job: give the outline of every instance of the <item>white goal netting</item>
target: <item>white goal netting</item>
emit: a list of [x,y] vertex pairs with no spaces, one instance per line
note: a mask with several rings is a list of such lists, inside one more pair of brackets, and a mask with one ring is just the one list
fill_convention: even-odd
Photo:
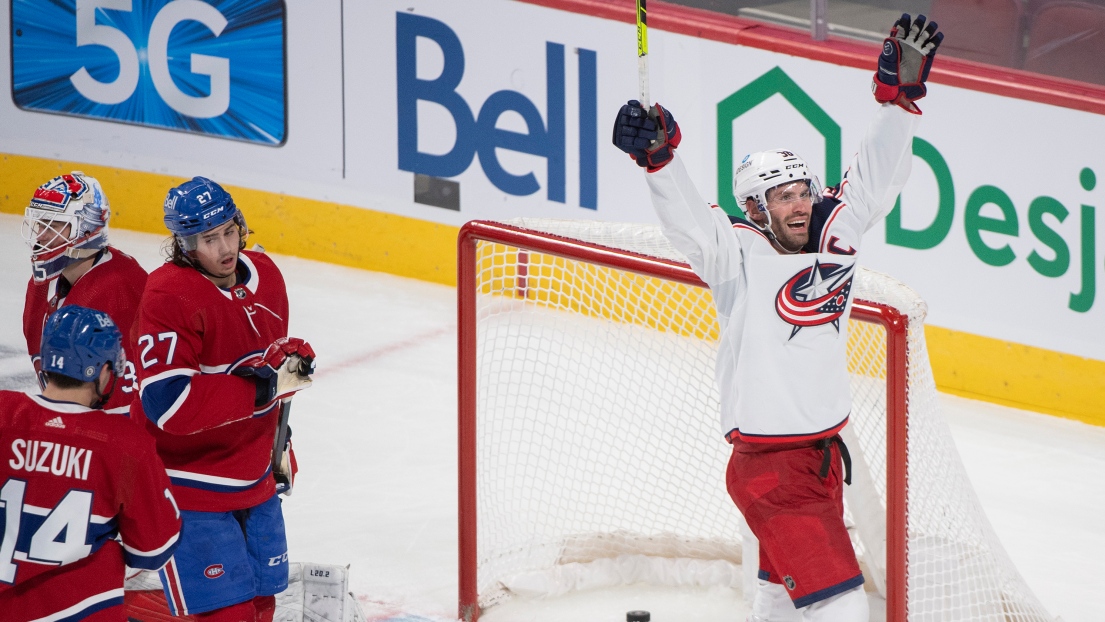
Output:
[[[516,595],[554,595],[573,590],[640,582],[669,585],[741,585],[742,547],[740,515],[726,493],[724,475],[730,449],[718,425],[718,394],[713,373],[718,334],[710,290],[687,283],[684,261],[654,226],[523,219],[465,227],[475,240],[474,255],[461,254],[461,293],[461,617]],[[871,589],[889,595],[887,619],[1021,621],[1051,619],[1024,583],[997,540],[970,485],[939,408],[924,341],[925,304],[910,289],[884,275],[861,270],[854,293],[858,303],[849,322],[849,358],[854,405],[847,439],[854,458],[854,484],[846,501],[855,544]],[[909,324],[900,371],[888,370],[887,329],[873,322],[879,305],[897,310]],[[900,440],[887,445],[888,373],[892,392],[908,413],[907,424],[889,432]],[[627,258],[644,260],[614,269]]]

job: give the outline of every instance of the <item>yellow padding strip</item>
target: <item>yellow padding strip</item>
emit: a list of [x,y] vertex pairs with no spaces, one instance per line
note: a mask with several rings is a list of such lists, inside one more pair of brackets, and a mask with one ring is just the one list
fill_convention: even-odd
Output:
[[[459,228],[356,207],[225,185],[245,215],[250,228],[256,234],[250,238],[270,251],[359,268],[390,273],[453,286],[456,282],[456,240]],[[167,190],[183,182],[186,178],[132,171],[94,165],[4,154],[0,156],[0,212],[21,214],[37,186],[53,177],[78,169],[98,179],[109,199],[112,210],[111,227],[168,235],[162,220],[162,206]]]
[[1077,420],[1105,427],[1105,362],[961,332],[926,324],[926,340],[937,386],[941,391],[967,397]]

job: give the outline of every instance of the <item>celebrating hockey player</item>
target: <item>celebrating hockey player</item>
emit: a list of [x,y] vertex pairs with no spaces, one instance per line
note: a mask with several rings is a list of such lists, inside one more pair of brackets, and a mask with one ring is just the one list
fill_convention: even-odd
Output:
[[287,462],[273,456],[280,400],[309,385],[315,354],[304,340],[287,338],[289,306],[284,281],[274,262],[263,253],[244,250],[248,232],[244,217],[228,192],[210,179],[197,177],[170,190],[164,205],[164,221],[172,235],[168,262],[150,274],[137,317],[138,365],[141,396],[131,407],[142,412],[170,476],[183,516],[181,545],[160,574],[170,609],[175,615],[193,615],[202,620],[271,620],[276,595],[288,584],[287,548],[282,512],[271,465],[289,472]]
[[42,395],[0,391],[0,516],[0,619],[21,622],[31,620],[124,620],[124,565],[155,571],[167,561],[178,544],[181,521],[167,476],[150,437],[127,419],[98,410],[110,397],[124,368],[122,335],[107,313],[69,304],[47,318],[40,340]]
[[923,16],[903,15],[884,42],[873,84],[879,108],[841,184],[821,192],[806,162],[793,152],[781,149],[748,155],[735,169],[733,190],[748,219],[732,217],[701,199],[676,151],[682,135],[671,114],[657,104],[650,115],[635,100],[622,107],[614,128],[613,142],[644,167],[653,202],[667,239],[686,255],[694,271],[712,289],[722,335],[716,365],[723,431],[733,448],[726,475],[727,489],[760,543],[759,580],[750,621],[792,620],[796,607],[804,620],[847,622],[868,620],[869,612],[860,569],[843,521],[842,483],[848,482],[848,453],[837,433],[847,424],[851,405],[845,351],[851,287],[863,234],[891,209],[910,172],[912,140],[921,112],[914,102],[926,94],[925,81],[943,35]]
[[[53,178],[36,189],[24,217],[22,235],[31,248],[32,277],[28,283],[23,322],[28,351],[36,372],[40,369],[39,345],[44,321],[52,312],[67,304],[81,305],[108,313],[123,334],[125,351],[132,354],[131,330],[147,276],[146,271],[130,256],[109,245],[107,231],[110,214],[109,202],[97,180],[79,171]],[[129,405],[137,387],[133,363],[128,361],[127,369],[119,379],[119,385],[104,409],[112,413],[129,414]]]

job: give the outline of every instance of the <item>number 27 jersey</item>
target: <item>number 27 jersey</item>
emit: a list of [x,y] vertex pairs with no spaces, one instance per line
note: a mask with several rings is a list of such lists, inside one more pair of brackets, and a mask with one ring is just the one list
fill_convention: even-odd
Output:
[[276,492],[270,468],[277,407],[274,402],[255,409],[256,384],[231,373],[242,362],[259,355],[275,340],[287,335],[288,301],[283,277],[269,256],[244,250],[239,254],[238,283],[228,289],[220,288],[194,268],[167,264],[150,273],[137,318],[137,359],[140,399],[132,402],[132,417],[147,419],[147,429],[153,435],[182,510],[222,512],[254,507]]

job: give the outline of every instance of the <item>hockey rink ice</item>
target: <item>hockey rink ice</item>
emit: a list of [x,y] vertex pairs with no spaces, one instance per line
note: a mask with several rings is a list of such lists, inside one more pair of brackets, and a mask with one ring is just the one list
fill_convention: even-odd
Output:
[[[438,622],[457,619],[456,293],[455,288],[284,256],[275,256],[289,286],[292,335],[309,340],[319,354],[315,386],[297,396],[290,421],[300,469],[293,495],[284,502],[291,561],[348,565],[350,586],[369,622]],[[1105,428],[941,394],[943,413],[987,516],[1022,576],[1049,611],[1067,622],[1105,621]],[[598,593],[578,592],[550,601],[507,602],[480,618],[488,622],[527,621],[620,622],[631,609],[650,609],[654,622],[744,621],[742,594],[733,590],[673,590],[631,585]],[[21,217],[0,214],[0,292],[0,389],[28,390],[35,386],[20,327],[29,268],[28,249],[19,236]],[[110,241],[151,270],[161,264],[161,236],[112,229]]]

